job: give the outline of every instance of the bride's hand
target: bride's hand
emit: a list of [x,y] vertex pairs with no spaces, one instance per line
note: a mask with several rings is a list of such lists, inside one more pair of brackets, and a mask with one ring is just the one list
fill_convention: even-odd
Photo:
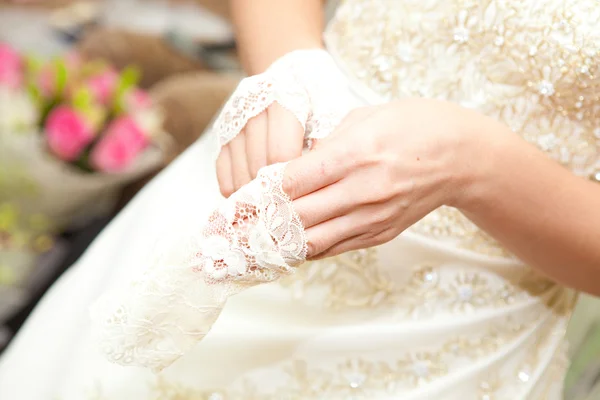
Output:
[[301,155],[305,138],[322,137],[330,133],[339,122],[340,117],[353,107],[353,99],[349,91],[347,83],[332,57],[322,48],[291,51],[273,63],[265,72],[243,79],[215,122],[215,129],[223,147],[217,162],[217,175],[222,194],[227,197],[254,178],[260,168],[274,163],[289,161]]
[[273,103],[269,108],[257,116],[249,120],[242,132],[226,145],[222,149],[217,161],[217,175],[221,192],[226,198],[251,180],[255,178],[259,169],[273,163],[289,161],[301,155],[304,141],[304,130],[296,117],[290,112],[277,103]]
[[[318,142],[312,152],[288,164],[283,188],[294,201],[294,207],[305,226],[309,247],[309,258],[324,258],[352,250],[375,246],[389,241],[430,212],[444,204],[457,206],[474,173],[485,171],[485,158],[479,156],[482,144],[474,121],[478,122],[485,117],[452,104],[433,100],[407,100],[382,106],[358,109],[350,113],[330,137]],[[477,169],[469,168],[477,164]]]

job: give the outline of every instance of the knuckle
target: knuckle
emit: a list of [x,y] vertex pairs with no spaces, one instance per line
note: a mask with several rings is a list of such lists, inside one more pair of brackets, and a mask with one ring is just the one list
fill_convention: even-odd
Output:
[[382,226],[388,226],[390,223],[394,218],[394,213],[388,209],[384,209],[384,210],[379,211],[375,214],[374,219],[375,217],[375,224]]

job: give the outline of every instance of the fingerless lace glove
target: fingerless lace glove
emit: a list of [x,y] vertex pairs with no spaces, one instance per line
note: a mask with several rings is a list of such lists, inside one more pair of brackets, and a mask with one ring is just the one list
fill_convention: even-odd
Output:
[[[188,351],[207,334],[222,310],[227,298],[251,286],[274,281],[290,273],[306,259],[307,245],[302,224],[293,209],[291,201],[281,187],[286,164],[275,164],[262,169],[255,179],[235,193],[211,213],[196,235],[180,239],[179,244],[152,259],[145,272],[118,291],[105,294],[94,306],[92,312],[95,333],[107,358],[119,364],[140,366],[159,371],[168,366]],[[223,146],[239,134],[249,119],[257,115],[276,102],[292,112],[305,129],[307,139],[323,137],[330,133],[350,108],[342,79],[330,56],[324,50],[306,50],[291,53],[278,60],[264,73],[243,80],[216,121],[214,129]]]

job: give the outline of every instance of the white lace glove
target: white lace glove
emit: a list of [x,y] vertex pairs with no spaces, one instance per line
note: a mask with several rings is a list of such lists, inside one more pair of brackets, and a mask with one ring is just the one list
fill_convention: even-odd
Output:
[[243,79],[224,107],[214,125],[214,129],[219,135],[221,147],[228,143],[241,132],[250,119],[258,115],[275,102],[294,114],[304,129],[306,139],[321,138],[328,136],[354,105],[346,82],[335,62],[327,51],[320,49],[292,51],[273,63],[264,73]]
[[281,188],[285,164],[275,164],[262,169],[257,177],[234,194],[209,216],[204,226],[196,236],[184,238],[181,245],[169,250],[166,255],[155,258],[148,269],[139,277],[115,292],[105,294],[92,308],[93,329],[99,340],[102,351],[109,360],[120,364],[146,367],[158,372],[168,366],[189,350],[207,334],[221,312],[227,298],[248,287],[272,281],[292,272],[293,268],[305,261],[307,248],[302,224],[292,208],[292,202]]
[[[285,164],[276,164],[261,169],[257,177],[228,198],[211,215],[197,234],[184,238],[164,255],[156,256],[141,276],[123,287],[120,291],[106,294],[93,308],[92,313],[95,333],[107,358],[119,364],[140,366],[159,371],[168,366],[188,351],[206,335],[218,317],[228,297],[250,286],[272,281],[292,272],[294,267],[305,261],[307,249],[303,226],[293,210],[291,201],[281,188]],[[214,128],[222,146],[239,134],[249,120],[276,102],[293,113],[303,126],[306,138],[320,138],[328,135],[351,108],[343,79],[329,54],[322,50],[304,50],[291,53],[278,60],[264,73],[243,80],[215,123]]]

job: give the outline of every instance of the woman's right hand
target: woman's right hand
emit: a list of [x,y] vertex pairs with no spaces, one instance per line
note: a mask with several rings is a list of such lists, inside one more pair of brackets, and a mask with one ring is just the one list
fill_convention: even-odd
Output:
[[222,149],[217,161],[217,174],[221,192],[226,198],[256,177],[259,169],[274,163],[290,161],[302,155],[305,138],[318,138],[328,135],[350,109],[352,100],[345,80],[330,55],[323,48],[292,51],[274,62],[265,72],[243,79],[216,121],[214,128],[219,136]]
[[249,120],[241,132],[232,140],[223,147],[217,160],[217,175],[221,193],[227,197],[255,178],[259,169],[270,164],[289,161],[297,157],[301,156],[304,142],[304,129],[294,114],[275,102],[264,111],[255,117]]

